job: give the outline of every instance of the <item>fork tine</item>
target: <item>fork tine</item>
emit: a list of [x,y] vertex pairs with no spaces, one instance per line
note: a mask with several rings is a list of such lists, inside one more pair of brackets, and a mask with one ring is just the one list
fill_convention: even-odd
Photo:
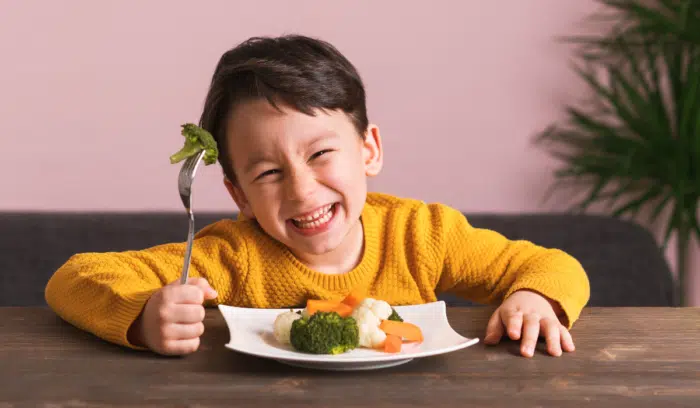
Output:
[[190,175],[190,179],[193,179],[205,153],[204,149],[193,159],[192,165],[192,169]]
[[201,151],[200,153],[187,159],[180,171],[179,176],[178,182],[180,187],[187,187],[191,186],[196,170],[201,159],[205,151]]
[[200,153],[195,156],[193,156],[188,159],[187,168],[187,174],[189,179],[193,178],[194,174],[195,173],[198,166],[198,164],[204,153],[204,151],[201,151]]
[[180,172],[181,181],[185,181],[188,179],[192,169],[194,160],[196,159],[196,156],[192,156],[187,159],[182,168]]

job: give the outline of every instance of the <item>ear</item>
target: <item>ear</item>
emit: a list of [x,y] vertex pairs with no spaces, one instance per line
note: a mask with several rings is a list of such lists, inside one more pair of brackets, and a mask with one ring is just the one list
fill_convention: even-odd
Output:
[[367,129],[364,140],[362,143],[363,157],[366,175],[370,177],[373,177],[379,174],[383,164],[383,153],[381,139],[378,127],[376,125],[370,124]]
[[229,193],[236,204],[239,208],[242,215],[250,219],[255,219],[254,215],[247,199],[241,188],[236,183],[232,182],[226,177],[224,177],[224,183]]

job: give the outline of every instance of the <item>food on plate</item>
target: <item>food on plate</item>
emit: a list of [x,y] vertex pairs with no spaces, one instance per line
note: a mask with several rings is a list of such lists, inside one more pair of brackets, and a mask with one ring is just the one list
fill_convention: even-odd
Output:
[[191,123],[181,125],[182,129],[181,133],[185,138],[185,144],[181,149],[170,157],[171,164],[177,163],[199,153],[200,151],[205,150],[203,160],[206,165],[214,164],[218,157],[218,150],[216,142],[212,135],[204,129]]
[[296,350],[314,354],[340,354],[355,349],[358,345],[358,328],[355,320],[351,317],[342,317],[336,312],[322,312],[320,311],[315,313],[307,318],[303,317],[294,321],[290,331],[290,343]]
[[370,298],[366,298],[355,308],[352,315],[356,320],[359,328],[360,338],[360,345],[363,347],[377,349],[382,347],[386,338],[386,333],[382,331],[379,327],[382,320],[387,319],[392,313],[392,308],[387,302]]
[[361,291],[357,290],[353,290],[341,301],[342,303],[347,305],[354,309],[356,307],[362,302],[365,298],[364,294]]
[[387,320],[398,321],[403,322],[403,320],[396,311],[397,310],[392,309],[392,313],[388,318]]
[[384,351],[390,353],[396,353],[401,351],[402,345],[402,340],[399,336],[388,334],[386,337],[384,345]]
[[422,330],[416,325],[405,321],[391,305],[385,301],[363,296],[359,291],[353,291],[340,301],[329,300],[309,299],[305,308],[296,312],[292,310],[279,314],[275,320],[273,331],[275,337],[281,344],[289,344],[298,351],[316,354],[340,354],[361,347],[392,353],[400,352],[404,342],[423,342]]
[[378,327],[387,334],[394,335],[399,337],[408,341],[423,341],[422,333],[419,327],[411,323],[405,322],[400,322],[388,320],[383,320]]
[[295,312],[290,310],[290,311],[283,313],[279,314],[276,318],[273,327],[273,333],[276,340],[283,344],[290,344],[290,334],[292,325],[295,320],[302,318],[301,314]]
[[342,317],[347,317],[351,315],[354,309],[348,305],[341,302],[330,301],[326,300],[314,300],[312,299],[307,302],[306,310],[309,316],[311,316],[320,311],[323,312],[336,312]]

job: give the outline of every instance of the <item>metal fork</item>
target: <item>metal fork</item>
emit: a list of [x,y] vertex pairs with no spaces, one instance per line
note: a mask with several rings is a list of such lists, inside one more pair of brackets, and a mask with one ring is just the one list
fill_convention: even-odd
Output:
[[182,272],[180,280],[180,284],[187,283],[189,269],[194,235],[194,216],[191,204],[191,188],[198,167],[201,162],[205,152],[203,149],[198,154],[187,159],[183,165],[179,174],[178,181],[178,188],[181,199],[189,218],[189,229],[186,250]]

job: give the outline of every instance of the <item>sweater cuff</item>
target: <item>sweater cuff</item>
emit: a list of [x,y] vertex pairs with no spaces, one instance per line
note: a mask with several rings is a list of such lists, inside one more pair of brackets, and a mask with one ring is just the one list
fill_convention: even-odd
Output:
[[127,336],[129,328],[141,313],[146,303],[151,296],[158,289],[153,289],[147,291],[125,294],[121,296],[119,301],[114,307],[113,313],[107,326],[107,331],[105,335],[106,340],[137,350],[146,350],[147,348],[130,343]]

